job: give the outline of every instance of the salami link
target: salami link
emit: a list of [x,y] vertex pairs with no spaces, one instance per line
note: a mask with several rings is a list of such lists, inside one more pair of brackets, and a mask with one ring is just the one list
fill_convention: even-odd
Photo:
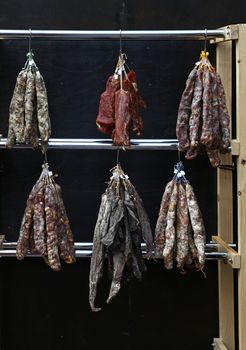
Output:
[[213,135],[212,130],[212,121],[213,123],[212,116],[212,89],[213,83],[211,75],[211,72],[207,69],[206,68],[203,74],[203,84],[204,88],[203,93],[203,106],[202,117],[203,121],[201,138],[200,139],[201,143],[205,145],[211,142],[212,142]]
[[57,184],[55,184],[55,189],[57,197],[58,205],[58,213],[57,230],[59,253],[61,258],[68,264],[75,263],[76,259],[75,254],[74,240],[69,221],[64,204],[62,196],[62,192],[61,187]]
[[51,124],[49,116],[48,104],[48,100],[46,88],[43,78],[38,69],[36,72],[35,81],[36,87],[37,109],[37,113],[38,127],[42,144],[42,149],[44,153],[47,149],[48,141],[51,134]]
[[24,143],[25,140],[24,135],[24,131],[25,123],[24,119],[25,113],[25,93],[26,87],[27,73],[24,69],[18,75],[13,95],[10,105],[9,110],[9,128],[7,140],[6,147],[10,148],[14,146],[16,142],[19,143]]
[[192,227],[194,234],[194,242],[197,249],[198,255],[198,260],[202,268],[204,266],[205,262],[205,245],[206,243],[205,230],[201,213],[193,189],[191,185],[187,183],[186,186],[186,194],[190,219]]
[[178,186],[176,182],[175,181],[173,191],[171,196],[167,214],[167,222],[165,234],[165,244],[163,252],[164,262],[166,268],[168,269],[172,269],[173,265],[173,257],[175,246],[175,239],[176,233],[175,235],[176,230],[175,227],[176,215],[176,211],[178,199]]
[[34,235],[34,241],[37,252],[41,254],[43,257],[43,255],[47,256],[46,236],[46,232],[45,213],[45,200],[44,195],[45,189],[45,185],[43,182],[43,184],[36,193],[35,195],[34,206],[33,223]]
[[45,215],[46,219],[47,241],[47,250],[48,262],[51,268],[55,271],[59,271],[61,267],[58,249],[57,225],[58,216],[57,215],[57,200],[55,194],[54,188],[54,184],[51,183],[46,186],[45,191]]
[[186,196],[185,185],[181,183],[177,183],[178,189],[178,196],[177,209],[176,232],[177,249],[176,253],[177,267],[182,270],[184,268],[187,257],[189,250],[189,240],[187,232],[188,234],[189,219],[188,206]]
[[17,243],[16,253],[17,259],[22,260],[26,256],[29,246],[29,241],[32,230],[33,221],[34,207],[34,203],[36,192],[44,185],[41,181],[36,183],[31,192],[27,200],[26,206],[21,225],[19,237]]
[[30,143],[30,141],[33,125],[34,104],[35,92],[35,72],[34,74],[30,68],[27,73],[27,80],[25,94],[25,139],[26,143]]
[[176,128],[176,132],[177,138],[179,142],[179,149],[180,151],[184,151],[188,149],[190,144],[189,135],[189,119],[191,110],[191,106],[193,95],[196,77],[197,77],[197,71],[196,66],[190,73],[186,82],[186,86],[181,98],[180,104],[179,105],[177,121]]
[[163,256],[163,252],[165,241],[165,232],[167,221],[167,214],[170,200],[174,185],[174,181],[172,180],[167,184],[163,195],[159,212],[158,218],[155,229],[155,239],[154,243],[155,255],[156,258],[159,258]]
[[197,73],[197,77],[195,83],[194,93],[191,106],[191,113],[189,121],[189,129],[190,145],[191,149],[196,148],[197,148],[199,143],[200,135],[202,124],[201,112],[202,106],[203,83],[203,70],[199,69],[198,69]]
[[226,104],[226,100],[224,88],[220,77],[218,73],[217,72],[216,76],[218,92],[219,108],[219,118],[221,137],[221,151],[224,152],[228,151],[228,148],[230,144],[230,119],[227,108]]

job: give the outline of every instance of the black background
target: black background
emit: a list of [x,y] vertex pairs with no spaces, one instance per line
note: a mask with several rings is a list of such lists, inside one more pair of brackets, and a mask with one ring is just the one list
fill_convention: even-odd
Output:
[[[26,258],[22,263],[13,258],[2,258],[0,263],[1,283],[1,350],[22,349],[96,349],[100,346],[107,349],[194,349],[205,350],[212,349],[212,340],[218,332],[217,262],[211,260],[206,263],[206,280],[200,273],[192,272],[183,277],[176,271],[165,271],[162,262],[147,261],[148,270],[142,282],[123,287],[119,295],[111,305],[103,305],[103,310],[96,314],[91,312],[88,303],[88,289],[89,259],[78,259],[74,266],[63,266],[61,272],[55,273],[49,269],[41,259]],[[245,22],[246,3],[242,1],[145,1],[103,1],[93,0],[87,2],[75,0],[65,1],[5,1],[1,0],[0,27],[6,29],[202,29],[212,29],[229,24]],[[95,123],[99,99],[107,78],[115,68],[119,47],[118,40],[98,41],[53,41],[31,40],[36,62],[45,80],[48,93],[53,137],[80,138],[101,138],[106,137],[97,131]],[[137,72],[139,89],[149,107],[142,113],[144,121],[144,138],[175,138],[175,129],[177,109],[186,78],[198,58],[204,42],[180,41],[127,41],[123,39],[123,51],[127,53],[127,64]],[[116,163],[116,152],[97,150],[49,150],[48,159],[53,172],[60,174],[57,181],[62,186],[64,200],[76,241],[91,242],[101,197],[110,175],[109,171]],[[42,156],[30,150],[1,150],[0,163],[0,232],[5,233],[7,241],[16,241],[26,199],[41,170]],[[174,164],[177,160],[177,152],[149,151],[120,151],[120,162],[144,201],[154,231],[162,194],[166,184],[172,177]],[[8,110],[17,74],[24,64],[29,40],[7,40],[0,43],[0,132],[6,137],[8,126]],[[186,173],[196,192],[204,218],[208,242],[216,230],[216,173],[205,156],[191,162],[185,161]],[[106,299],[107,287],[107,281],[101,295],[102,302]],[[214,47],[210,47],[211,59],[215,64]]]

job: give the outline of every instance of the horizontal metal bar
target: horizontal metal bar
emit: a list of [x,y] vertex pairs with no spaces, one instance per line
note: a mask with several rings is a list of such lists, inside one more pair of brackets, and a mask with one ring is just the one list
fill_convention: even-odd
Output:
[[[78,258],[91,257],[92,253],[93,243],[91,242],[75,242],[76,253],[76,257]],[[207,244],[206,245],[206,251],[205,255],[207,260],[217,260],[226,259],[227,257],[227,253],[225,252],[211,251],[212,250],[218,248],[218,245],[213,243],[209,243]],[[16,255],[16,250],[17,242],[3,242],[3,249],[0,250],[0,257],[15,257]],[[141,245],[143,257],[144,256],[146,255],[146,245],[147,244],[143,243]],[[27,257],[40,257],[40,255],[38,254],[29,253],[28,252]],[[228,245],[231,246],[235,247],[236,245],[232,243]]]
[[[227,253],[221,252],[206,252],[205,255],[207,260],[215,260],[226,259],[227,255]],[[87,257],[87,258],[91,257],[92,253],[92,251],[91,249],[87,249],[83,250],[84,249],[78,249],[80,250],[76,250],[76,257],[78,258],[82,258]],[[2,249],[4,250],[0,250],[0,257],[16,257],[16,249]],[[31,253],[28,252],[26,256],[27,257],[42,257],[38,254],[35,254]],[[143,256],[145,256],[146,252],[145,250],[142,250]]]
[[206,34],[207,39],[218,38],[225,38],[230,31],[230,28],[222,29],[209,30],[204,29],[200,30],[121,30],[123,31],[117,30],[30,30],[0,29],[0,39],[15,39],[28,38],[31,33],[32,38],[49,39],[57,39],[62,40],[71,39],[75,40],[102,39],[119,39],[120,35],[121,35],[123,39],[146,40],[151,39],[162,39],[169,40],[178,39],[182,40],[186,39],[193,40],[204,40]]
[[[91,250],[93,246],[93,243],[91,242],[75,242],[75,247],[77,250],[81,249],[85,250],[87,249]],[[3,242],[3,244],[2,248],[5,249],[15,249],[17,245],[17,242]],[[206,249],[207,251],[216,250],[219,246],[218,244],[214,243],[207,243],[206,245]],[[232,243],[227,245],[231,247],[232,248],[236,248],[236,244]],[[141,243],[141,246],[143,250],[146,248],[146,244],[145,243]]]
[[[52,149],[97,149],[112,150],[116,150],[120,147],[112,144],[112,139],[67,139],[51,138],[49,141],[49,148]],[[175,139],[131,139],[131,147],[125,147],[125,149],[136,150],[177,150],[178,146],[178,141]],[[0,148],[6,148],[6,138],[0,138]],[[30,145],[23,144],[19,144],[14,147],[20,149],[27,148],[31,148]]]

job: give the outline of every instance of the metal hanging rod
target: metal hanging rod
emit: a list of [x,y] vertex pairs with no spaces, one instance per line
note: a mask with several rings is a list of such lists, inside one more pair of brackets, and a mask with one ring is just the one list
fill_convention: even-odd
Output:
[[[80,249],[84,250],[88,249],[91,250],[93,246],[93,243],[91,242],[75,242],[74,244],[76,249]],[[2,248],[5,249],[15,249],[17,245],[17,242],[10,242],[4,241],[2,245]],[[209,251],[215,251],[217,250],[219,245],[216,243],[212,242],[206,244],[206,250]],[[228,244],[231,248],[236,248],[236,244],[234,243]],[[141,246],[144,251],[146,248],[146,244],[142,242]]]
[[224,28],[226,29],[205,30],[207,29],[197,30],[121,30],[64,30],[24,30],[0,29],[0,39],[16,39],[27,38],[31,35],[33,38],[66,40],[67,39],[79,40],[98,39],[119,39],[120,34],[125,39],[145,40],[150,39],[161,39],[170,40],[176,39],[203,40],[206,35],[207,39],[218,38],[224,38],[230,34],[230,28]]
[[[219,252],[215,250],[218,248],[218,244],[213,243],[209,243],[207,244],[206,245],[206,250],[205,257],[206,255],[206,260],[222,260],[227,258],[227,253],[225,252]],[[92,253],[93,243],[91,242],[76,242],[75,245],[76,253],[76,257],[79,258],[87,258],[91,257]],[[16,257],[16,248],[17,242],[3,242],[3,246],[1,247],[4,248],[0,250],[0,257]],[[146,245],[147,244],[143,243],[141,244],[143,256],[145,256],[146,252]],[[28,252],[27,257],[40,257],[40,255],[38,254],[29,253]],[[230,247],[236,247],[236,244],[229,244]]]
[[[49,141],[49,148],[58,149],[96,149],[117,150],[119,146],[112,145],[112,139],[65,139],[51,138]],[[178,144],[176,139],[131,139],[131,147],[125,147],[126,149],[139,150],[177,150]],[[6,148],[6,138],[0,138],[0,149]],[[15,146],[15,148],[31,148],[31,145],[20,144]]]
[[[48,144],[50,149],[93,149],[112,150],[116,150],[121,147],[123,146],[114,146],[111,139],[75,139],[51,138]],[[125,147],[125,149],[138,150],[178,150],[178,143],[177,139],[131,139],[131,146]],[[31,148],[31,145],[23,144],[18,144],[13,147],[19,149],[26,149]],[[6,138],[0,138],[0,149],[6,149]],[[227,150],[231,151],[231,146],[229,146]]]
[[[227,253],[225,252],[206,252],[205,254],[206,260],[222,260],[227,258]],[[75,251],[75,254],[77,258],[90,258],[92,254],[92,250],[86,249],[85,250],[81,249]],[[5,250],[0,250],[0,257],[16,257],[16,249],[3,249]],[[27,253],[26,257],[34,258],[38,257],[42,257],[39,254]],[[145,251],[143,251],[143,256],[145,256]]]

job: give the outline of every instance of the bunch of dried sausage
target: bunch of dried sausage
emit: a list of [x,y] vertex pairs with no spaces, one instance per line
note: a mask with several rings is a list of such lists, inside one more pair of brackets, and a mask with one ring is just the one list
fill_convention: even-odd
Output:
[[103,272],[105,257],[107,256],[109,271],[110,271],[111,285],[107,302],[108,303],[116,296],[120,289],[122,282],[134,278],[141,279],[143,273],[146,269],[141,250],[141,242],[143,239],[146,243],[147,258],[151,258],[153,246],[153,239],[149,220],[140,197],[128,177],[118,164],[113,170],[113,174],[105,193],[102,195],[100,208],[94,232],[93,245],[93,249],[90,268],[89,285],[89,300],[92,311],[98,311],[102,309],[95,307],[95,301],[97,294],[98,285],[103,276]]
[[51,125],[49,116],[47,92],[43,78],[33,59],[33,53],[29,52],[27,55],[28,58],[24,67],[20,72],[18,76],[9,109],[9,127],[6,147],[11,148],[17,143],[22,144],[24,143],[31,144],[34,149],[39,148],[39,137],[41,141],[41,148],[44,153],[47,149],[48,142],[51,132]]
[[156,258],[164,257],[164,264],[167,269],[172,269],[175,261],[178,269],[182,272],[186,272],[186,268],[194,267],[199,270],[203,269],[205,262],[205,252],[206,238],[202,215],[192,187],[186,179],[182,162],[180,162],[175,166],[174,177],[166,186],[162,199],[155,231],[155,239],[154,246]]
[[27,200],[26,208],[23,217],[16,251],[17,259],[22,260],[26,255],[28,251],[39,254],[43,257],[46,263],[55,271],[59,271],[61,268],[60,258],[64,260],[67,264],[75,263],[75,253],[73,236],[62,198],[61,188],[54,180],[47,163],[45,163],[40,177],[34,186]]
[[130,146],[130,133],[133,132],[138,135],[141,135],[143,128],[143,122],[140,113],[140,108],[147,106],[139,94],[136,77],[136,74],[132,69],[126,74],[124,54],[120,54],[118,62],[114,75],[113,75],[108,78],[106,85],[106,90],[101,94],[98,114],[96,120],[96,124],[99,131],[111,135],[112,139],[114,145],[123,146]]
[[212,66],[208,58],[209,53],[202,50],[200,59],[190,73],[186,82],[186,86],[181,98],[178,113],[176,128],[176,133],[179,144],[179,150],[186,153],[186,159],[193,159],[201,152],[205,149],[209,158],[211,165],[217,167],[221,164],[220,153],[226,153],[230,144],[230,133],[229,129],[230,119],[226,105],[226,100],[224,88],[219,75]]

